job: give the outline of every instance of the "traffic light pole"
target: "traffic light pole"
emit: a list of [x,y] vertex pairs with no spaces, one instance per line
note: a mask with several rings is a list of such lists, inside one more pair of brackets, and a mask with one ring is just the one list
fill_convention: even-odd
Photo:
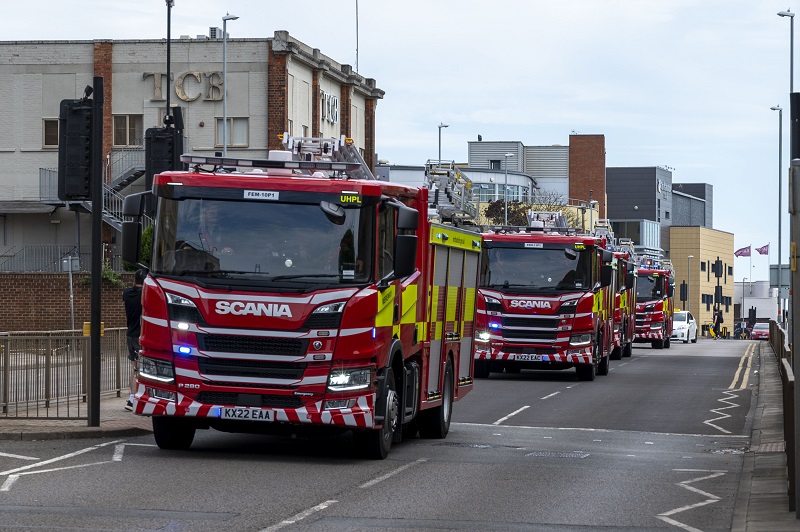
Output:
[[104,90],[104,77],[93,77],[93,106],[91,180],[92,208],[91,299],[89,389],[88,425],[92,427],[99,427],[100,423],[101,330],[101,293],[102,271],[102,246],[101,237],[102,231],[103,185],[102,162]]

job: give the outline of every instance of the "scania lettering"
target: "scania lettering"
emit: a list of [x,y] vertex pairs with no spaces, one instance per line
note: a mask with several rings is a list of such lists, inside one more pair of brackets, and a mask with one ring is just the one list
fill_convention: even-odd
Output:
[[582,235],[567,227],[562,213],[537,213],[542,219],[562,221],[558,226],[488,228],[482,233],[483,251],[481,258],[480,281],[476,306],[474,365],[475,376],[485,378],[492,372],[516,373],[524,369],[565,369],[575,367],[579,380],[594,380],[596,374],[604,375],[608,373],[613,334],[614,299],[613,254],[606,247],[606,239],[592,235]]
[[300,139],[286,136],[285,149],[260,160],[183,155],[190,171],[171,171],[155,176],[152,191],[127,197],[124,205],[123,258],[137,264],[146,197],[152,196],[155,207],[152,260],[144,287],[140,363],[133,412],[151,417],[157,445],[167,449],[189,449],[197,429],[281,434],[318,433],[320,428],[341,432],[351,431],[361,455],[384,459],[393,445],[409,435],[443,439],[449,431],[453,404],[473,389],[472,336],[480,250],[480,235],[452,226],[431,223],[428,218],[428,190],[375,180],[349,139]]

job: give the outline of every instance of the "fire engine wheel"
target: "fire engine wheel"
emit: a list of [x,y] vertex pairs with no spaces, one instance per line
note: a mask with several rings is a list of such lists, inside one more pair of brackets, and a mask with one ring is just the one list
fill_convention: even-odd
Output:
[[366,430],[353,433],[358,446],[363,455],[369,458],[381,460],[386,458],[391,448],[395,432],[398,428],[397,426],[399,418],[399,400],[396,390],[396,384],[393,372],[390,367],[386,373],[386,383],[387,383],[385,412],[386,412],[382,428],[375,430]]
[[445,368],[444,383],[442,394],[442,404],[435,408],[420,413],[419,421],[420,437],[427,438],[443,439],[448,434],[451,420],[453,398],[454,396],[454,374],[452,362],[449,358]]
[[602,347],[602,336],[599,336],[595,348],[595,353],[599,352],[600,359],[597,363],[597,375],[603,376],[608,375],[609,371],[610,360],[610,356],[603,356]]
[[669,349],[671,344],[670,338],[666,338],[665,340],[664,338],[664,348]]
[[663,349],[664,345],[664,340],[662,339],[660,340],[653,340],[651,344],[653,349]]
[[624,345],[622,356],[626,358],[632,356],[632,348],[633,342],[629,342]]
[[612,351],[610,355],[610,358],[614,360],[621,360],[622,356],[623,356],[622,351],[622,347],[620,346],[615,346]]
[[490,360],[475,360],[473,373],[475,378],[482,379],[488,378],[490,374]]
[[195,436],[196,428],[185,420],[166,416],[154,416],[152,419],[153,432],[156,443],[160,449],[171,450],[185,450],[189,449]]

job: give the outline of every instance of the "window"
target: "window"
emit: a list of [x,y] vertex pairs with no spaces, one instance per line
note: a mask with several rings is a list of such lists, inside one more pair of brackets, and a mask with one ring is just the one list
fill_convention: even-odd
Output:
[[706,271],[706,262],[702,262],[700,263],[701,271]]
[[59,141],[59,137],[58,133],[59,129],[59,123],[58,119],[43,119],[43,148],[54,148],[58,147]]
[[501,161],[499,160],[490,160],[489,163],[489,168],[493,170],[501,170]]
[[288,126],[287,131],[290,137],[294,135],[293,126],[293,120],[289,119],[288,122]]
[[139,146],[143,144],[143,115],[113,115],[113,146]]
[[730,267],[729,265],[727,274],[732,276],[733,274],[733,269],[731,265]]
[[[249,129],[248,118],[232,118],[228,117],[228,128],[227,143],[228,147],[248,147],[249,143]],[[215,146],[223,146],[223,138],[222,119],[217,119],[216,135]],[[290,135],[291,133],[291,120],[290,122]]]
[[381,279],[393,271],[394,246],[395,242],[395,223],[396,209],[383,204],[379,217],[378,226],[379,230],[378,237],[378,277]]
[[665,213],[664,218],[666,219],[670,219],[670,213],[669,211],[665,211]]

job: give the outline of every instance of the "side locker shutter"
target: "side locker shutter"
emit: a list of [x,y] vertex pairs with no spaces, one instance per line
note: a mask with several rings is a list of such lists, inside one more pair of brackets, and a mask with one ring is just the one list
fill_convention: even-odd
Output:
[[465,379],[470,378],[473,354],[472,350],[473,345],[475,305],[479,257],[479,253],[466,253],[465,258],[463,287],[464,295],[462,299],[463,304],[462,317],[463,323],[461,333],[462,333],[459,365],[457,374],[459,379]]
[[448,255],[446,247],[434,244],[430,247],[433,254],[434,271],[433,276],[433,285],[431,289],[431,336],[427,388],[428,392],[439,391],[439,386],[442,363],[442,355],[444,335],[447,275],[448,265]]

